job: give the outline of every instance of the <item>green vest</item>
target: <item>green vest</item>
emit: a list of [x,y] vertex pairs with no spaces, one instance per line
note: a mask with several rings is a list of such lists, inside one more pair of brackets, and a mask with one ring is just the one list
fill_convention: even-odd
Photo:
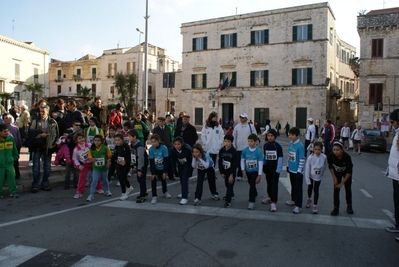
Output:
[[104,145],[103,144],[98,152],[95,148],[94,150],[90,149],[91,153],[93,157],[93,170],[102,172],[107,170],[107,162],[108,158],[107,153],[108,147]]

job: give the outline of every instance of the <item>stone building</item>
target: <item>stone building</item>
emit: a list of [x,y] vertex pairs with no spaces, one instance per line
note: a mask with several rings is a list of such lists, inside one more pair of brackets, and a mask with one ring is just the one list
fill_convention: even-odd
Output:
[[[283,125],[288,122],[305,130],[307,117],[313,117],[318,125],[322,125],[325,118],[331,118],[336,125],[341,123],[340,111],[348,105],[344,104],[354,98],[355,84],[355,76],[349,66],[349,61],[356,53],[355,48],[339,38],[335,28],[335,17],[328,3],[293,7],[211,19],[181,24],[181,32],[183,39],[183,57],[181,79],[181,88],[176,101],[177,111],[184,110],[192,116],[192,123],[202,125],[210,112],[216,111],[223,120],[232,119],[238,121],[239,114],[246,112],[252,121],[258,121],[262,127],[268,117],[273,125],[278,121]],[[355,112],[347,112],[348,120]]]
[[377,10],[373,10],[366,14],[357,16],[357,27],[360,38],[360,88],[358,105],[359,107],[359,123],[367,128],[374,127],[385,131],[389,131],[389,123],[388,114],[399,107],[399,78],[398,70],[399,62],[399,7],[387,9]]
[[[4,104],[8,109],[12,105],[18,105],[26,104],[30,107],[32,94],[28,92],[24,92],[25,88],[24,84],[39,83],[43,85],[43,91],[45,95],[48,94],[48,68],[49,52],[36,46],[31,42],[23,42],[0,35],[0,93],[10,93],[14,95],[14,99],[9,100]],[[36,95],[34,101],[35,103],[40,96]]]

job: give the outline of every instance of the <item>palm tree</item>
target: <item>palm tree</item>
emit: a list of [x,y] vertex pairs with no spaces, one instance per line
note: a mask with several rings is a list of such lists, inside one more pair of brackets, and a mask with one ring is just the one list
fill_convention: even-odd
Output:
[[91,97],[92,95],[92,89],[87,87],[88,86],[83,86],[85,87],[82,87],[78,89],[77,90],[77,94],[78,96],[87,97]]
[[39,83],[32,83],[30,84],[24,84],[25,88],[23,91],[26,92],[30,92],[31,94],[31,107],[35,106],[34,105],[35,97],[35,95],[42,95],[44,91],[43,92],[42,85]]
[[115,86],[120,97],[119,98],[120,101],[124,106],[129,117],[133,117],[134,102],[135,92],[136,88],[137,78],[135,74],[130,74],[126,75],[121,72],[118,72],[115,76]]
[[[0,95],[1,102],[0,104],[2,107],[2,103],[4,103],[3,109],[4,108],[6,111],[7,107],[7,100],[9,100],[14,99],[14,95],[13,93],[1,92]],[[0,113],[3,113],[3,111],[0,111]],[[0,108],[1,110],[1,107]]]

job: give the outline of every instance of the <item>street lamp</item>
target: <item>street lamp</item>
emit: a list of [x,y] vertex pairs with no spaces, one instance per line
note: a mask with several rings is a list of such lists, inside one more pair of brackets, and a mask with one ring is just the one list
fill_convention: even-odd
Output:
[[138,28],[136,28],[136,30],[139,34],[139,38],[138,53],[138,57],[137,72],[137,76],[136,99],[136,114],[138,111],[138,96],[139,84],[140,70],[140,66],[141,60],[140,62],[141,52],[141,35],[144,33]]
[[143,106],[144,106],[145,110],[148,110],[148,71],[147,67],[148,49],[148,18],[149,20],[148,11],[148,0],[146,0],[146,16],[144,17],[145,19],[145,36],[144,61],[144,92],[143,97],[145,94],[145,102]]

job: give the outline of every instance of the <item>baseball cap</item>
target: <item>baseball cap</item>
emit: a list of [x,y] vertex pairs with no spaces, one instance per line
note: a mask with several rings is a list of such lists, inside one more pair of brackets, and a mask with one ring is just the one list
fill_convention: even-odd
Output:
[[308,121],[313,122],[313,118],[308,118]]
[[239,117],[244,118],[248,118],[248,115],[245,113],[243,113],[239,115],[241,116]]

